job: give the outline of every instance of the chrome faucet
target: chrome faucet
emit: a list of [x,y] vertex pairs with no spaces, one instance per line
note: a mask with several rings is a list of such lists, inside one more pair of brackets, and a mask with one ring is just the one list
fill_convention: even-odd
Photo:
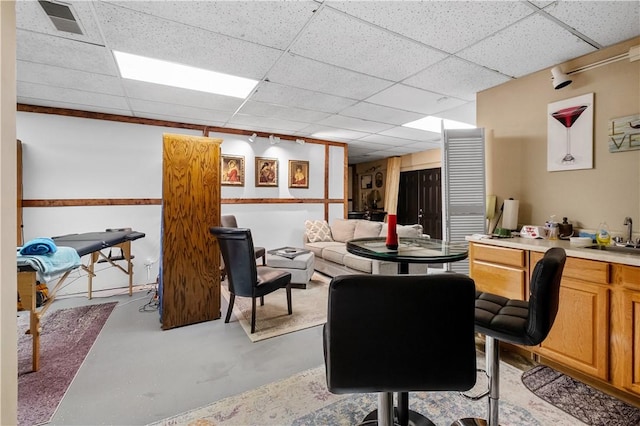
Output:
[[632,221],[631,217],[625,217],[623,225],[628,227],[627,228],[627,238],[626,245],[634,245],[633,239],[632,228]]

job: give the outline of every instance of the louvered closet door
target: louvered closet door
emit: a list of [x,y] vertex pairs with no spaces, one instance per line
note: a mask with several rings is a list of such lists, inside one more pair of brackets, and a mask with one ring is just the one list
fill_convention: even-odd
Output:
[[[486,233],[486,223],[485,219],[486,209],[484,134],[484,129],[443,129],[442,171],[443,191],[443,240],[454,242],[464,242],[466,236],[476,233]],[[452,271],[469,274],[468,260],[449,264]]]

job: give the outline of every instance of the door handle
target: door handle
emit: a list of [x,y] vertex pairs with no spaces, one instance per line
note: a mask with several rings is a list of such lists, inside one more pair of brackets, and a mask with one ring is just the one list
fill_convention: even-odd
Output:
[[421,208],[419,209],[418,218],[419,220],[422,219],[423,215],[423,209]]

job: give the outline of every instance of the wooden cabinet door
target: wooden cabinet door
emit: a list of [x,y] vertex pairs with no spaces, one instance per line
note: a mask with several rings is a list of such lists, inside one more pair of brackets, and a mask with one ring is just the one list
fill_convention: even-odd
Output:
[[609,320],[609,289],[605,286],[588,283],[572,279],[563,279],[560,291],[560,301],[557,317],[549,334],[537,350],[539,354],[562,363],[573,368],[604,380],[608,380]]

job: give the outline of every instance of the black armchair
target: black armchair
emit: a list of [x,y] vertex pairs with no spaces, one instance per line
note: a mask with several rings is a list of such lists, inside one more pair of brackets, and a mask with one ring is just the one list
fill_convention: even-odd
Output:
[[291,290],[291,273],[265,266],[257,266],[255,261],[254,248],[250,230],[242,228],[211,227],[210,231],[217,239],[226,268],[230,297],[229,305],[224,323],[229,322],[236,296],[247,297],[252,297],[251,333],[255,332],[256,304],[256,298],[260,297],[261,305],[264,305],[264,296],[281,288],[286,288],[288,310],[288,314],[292,315]]
[[[418,413],[408,411],[408,391],[469,390],[476,382],[476,358],[474,336],[474,314],[475,284],[469,277],[453,273],[433,275],[347,275],[335,277],[330,284],[327,321],[323,333],[327,386],[332,393],[379,393],[378,410],[365,417],[363,424],[378,419],[378,425],[401,424],[433,424]],[[397,411],[393,407],[393,392],[399,392]]]

